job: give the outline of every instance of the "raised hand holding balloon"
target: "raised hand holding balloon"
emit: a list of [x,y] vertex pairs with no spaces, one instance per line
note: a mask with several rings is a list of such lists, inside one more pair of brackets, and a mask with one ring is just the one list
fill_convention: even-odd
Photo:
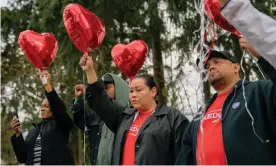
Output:
[[111,52],[112,58],[115,64],[120,70],[123,73],[128,77],[130,78],[130,82],[132,80],[134,76],[138,73],[140,69],[143,65],[146,58],[146,56],[148,52],[148,47],[146,43],[144,41],[140,40],[136,40],[126,45],[122,44],[116,44],[113,48]]
[[74,45],[82,52],[85,53],[91,52],[100,46],[104,38],[106,32],[105,31],[105,27],[102,21],[93,13],[78,4],[70,4],[65,7],[65,8],[63,12],[63,17],[64,25],[69,36]]
[[51,78],[51,74],[46,70],[42,70],[41,72],[40,70],[40,78],[43,85],[48,85],[46,84],[50,83]]
[[47,75],[46,77],[45,75],[41,77],[42,84],[45,85],[47,84],[47,78],[48,80]]
[[[105,27],[102,21],[93,13],[78,4],[70,4],[65,7],[65,8],[63,12],[63,17],[64,25],[69,36],[74,45],[82,52],[85,54],[82,58],[83,60],[83,57],[85,62],[87,58],[87,53],[91,52],[100,46],[104,38],[105,34]],[[85,64],[87,65],[81,65],[83,69],[88,70],[89,65]],[[85,134],[84,132],[84,145],[83,147],[86,147]],[[87,131],[86,121],[84,120],[85,124],[85,131]],[[86,155],[85,148],[84,149],[84,162],[85,160],[85,153]],[[84,76],[83,74],[83,85],[84,83]],[[85,117],[85,112],[84,114],[84,119],[87,119]],[[85,102],[85,95],[83,95],[84,99]],[[84,108],[85,110],[85,105]]]
[[208,17],[215,23],[222,28],[238,36],[239,37],[241,37],[241,35],[235,27],[234,27],[224,18],[223,17],[220,12],[221,6],[219,1],[217,0],[205,0],[205,11]]
[[[241,35],[235,27],[234,27],[224,18],[223,17],[220,12],[221,6],[219,0],[204,0],[204,7],[206,15],[209,17],[212,22],[224,29],[236,35],[240,38],[242,37]],[[200,63],[201,69],[206,60],[207,59],[208,59],[210,51],[213,47],[215,45],[216,37],[216,28],[214,27],[213,31],[212,40],[211,44],[209,46],[205,52],[207,53],[202,53],[203,51],[203,45],[200,46],[200,53],[202,55],[197,58],[200,59]],[[211,30],[211,26],[215,24],[209,24],[208,29],[205,33],[204,38],[204,43],[207,39],[207,36],[210,34]]]
[[49,33],[44,33],[40,34],[36,32],[30,30],[26,30],[26,31],[21,32],[18,39],[18,43],[22,51],[27,58],[33,66],[34,66],[41,71],[45,69],[49,68],[54,59],[55,58],[58,47],[58,43],[54,36],[55,35],[53,35]]

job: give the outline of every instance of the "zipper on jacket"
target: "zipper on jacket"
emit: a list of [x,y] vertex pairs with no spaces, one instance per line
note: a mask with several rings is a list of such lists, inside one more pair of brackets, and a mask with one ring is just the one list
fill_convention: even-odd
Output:
[[42,160],[43,152],[42,154],[43,150],[43,134],[42,136],[44,125],[45,127],[45,123],[49,122],[46,120],[46,122],[41,125],[41,128],[39,132],[40,132],[41,138],[41,161],[40,165],[42,165]]
[[[221,120],[222,126],[222,131],[223,143],[225,154],[226,165],[228,165],[227,155],[226,154],[226,150],[224,142],[225,142],[223,132],[223,121],[226,117],[230,106],[233,101],[233,100],[235,97],[236,93],[237,85],[235,85],[234,90],[234,94],[230,101],[226,110],[226,112],[224,116]],[[224,101],[222,108],[223,108],[225,103]],[[225,102],[226,100],[227,99],[229,95],[226,97]]]
[[228,159],[227,161],[226,151],[225,154],[226,165],[228,165]]
[[[196,140],[197,140],[198,132],[201,132],[199,131],[200,129],[201,121],[201,117],[199,117],[199,120],[195,120],[195,122],[193,118],[194,123],[198,123],[199,124],[195,125],[195,131],[197,131],[194,135],[193,133],[193,138],[191,139]],[[202,115],[203,113],[202,118],[204,118],[205,114],[206,113],[208,109],[211,105],[208,101],[207,103],[206,103],[204,108],[200,108],[203,110]],[[196,151],[194,151],[193,154],[193,159],[194,163],[197,163],[196,155]],[[197,149],[198,142],[197,141],[193,141],[193,149]]]
[[[236,93],[237,85],[235,85],[234,90],[234,94],[229,103],[228,107],[227,107],[225,115],[222,117],[221,121],[223,121],[226,117],[228,113],[229,108],[231,104],[232,103]],[[229,95],[228,95],[225,100],[222,106],[222,110],[223,109],[225,102],[227,99]]]

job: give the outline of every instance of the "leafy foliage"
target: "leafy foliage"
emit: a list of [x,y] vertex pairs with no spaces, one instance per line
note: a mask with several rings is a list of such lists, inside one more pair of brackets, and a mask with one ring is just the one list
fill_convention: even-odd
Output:
[[[195,9],[194,0],[188,0],[184,1],[180,0],[161,1],[153,0],[142,1],[112,0],[96,0],[92,1],[84,0],[15,0],[8,3],[10,7],[5,7],[1,8],[1,21],[2,25],[1,34],[1,53],[2,57],[1,64],[1,79],[2,83],[1,90],[1,114],[2,118],[1,127],[2,140],[1,157],[7,164],[17,164],[9,139],[13,132],[10,126],[10,121],[14,115],[24,115],[23,122],[24,129],[28,129],[32,122],[39,121],[39,106],[44,96],[44,92],[39,79],[39,73],[27,60],[18,47],[17,40],[20,32],[29,29],[39,32],[49,32],[54,34],[58,41],[59,47],[56,58],[49,70],[53,77],[54,86],[66,104],[68,110],[74,96],[74,92],[73,88],[75,84],[82,83],[85,78],[78,64],[81,54],[71,42],[64,28],[62,15],[64,7],[70,3],[78,3],[98,15],[103,21],[106,27],[106,35],[101,47],[93,52],[93,56],[97,59],[97,63],[96,68],[99,76],[107,72],[119,73],[118,69],[114,66],[110,54],[112,48],[117,42],[126,43],[138,39],[144,40],[148,44],[149,50],[148,60],[139,73],[153,73],[161,90],[163,97],[158,99],[172,106],[177,108],[187,114],[196,112],[196,107],[198,100],[194,101],[194,97],[197,90],[194,84],[186,78],[195,76],[190,76],[191,71],[196,71],[193,58],[191,54],[194,42],[200,40],[199,32],[194,31],[199,28],[200,19]],[[217,34],[216,47],[225,49],[234,53],[237,58],[241,59],[242,51],[239,47],[237,37],[218,28]],[[83,164],[83,158],[82,154],[83,144],[83,133],[75,128],[71,134],[70,144],[76,164]],[[276,4],[275,0],[253,0],[254,5],[260,10],[275,18],[276,12],[275,8]],[[248,58],[244,66],[247,74],[246,77],[252,80],[261,79],[261,75],[256,65],[252,62],[252,58]],[[208,98],[211,94],[209,85],[204,83],[204,91]],[[89,153],[86,157],[89,164]]]

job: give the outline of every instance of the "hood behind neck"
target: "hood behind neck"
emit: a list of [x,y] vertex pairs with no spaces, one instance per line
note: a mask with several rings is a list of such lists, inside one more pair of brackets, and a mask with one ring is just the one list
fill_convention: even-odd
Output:
[[115,103],[116,103],[121,106],[124,107],[129,107],[129,85],[120,77],[114,74],[110,73],[105,73],[108,74],[113,78],[115,86]]

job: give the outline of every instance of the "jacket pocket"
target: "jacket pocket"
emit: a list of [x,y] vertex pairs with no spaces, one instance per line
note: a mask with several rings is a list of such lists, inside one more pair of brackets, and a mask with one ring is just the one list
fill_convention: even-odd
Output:
[[112,153],[113,152],[99,152],[98,155],[96,164],[99,165],[111,165]]

